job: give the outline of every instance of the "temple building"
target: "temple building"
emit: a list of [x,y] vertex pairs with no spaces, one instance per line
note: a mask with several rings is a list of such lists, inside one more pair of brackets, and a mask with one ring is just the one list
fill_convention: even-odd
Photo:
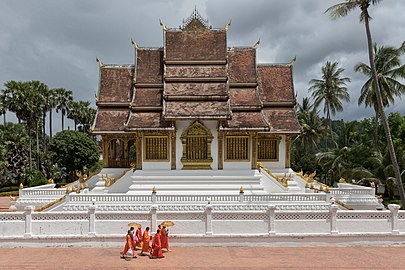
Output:
[[258,161],[268,168],[282,169],[290,167],[290,144],[292,138],[301,132],[294,110],[295,101],[292,63],[284,64],[258,64],[256,58],[256,47],[227,47],[227,27],[218,29],[210,27],[207,21],[195,10],[180,28],[167,28],[162,22],[163,32],[163,48],[138,47],[133,41],[135,52],[135,63],[126,65],[109,65],[100,63],[99,91],[96,104],[98,108],[93,129],[93,134],[102,136],[104,167],[109,168],[133,167],[139,170],[174,170],[197,169],[226,170],[231,169],[255,169]]

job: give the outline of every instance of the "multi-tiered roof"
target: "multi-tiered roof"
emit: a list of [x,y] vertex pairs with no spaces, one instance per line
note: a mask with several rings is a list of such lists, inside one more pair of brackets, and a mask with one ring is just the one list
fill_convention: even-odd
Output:
[[164,31],[164,48],[147,48],[135,47],[136,60],[134,65],[101,65],[99,91],[97,102],[98,109],[93,130],[94,134],[117,133],[128,133],[141,130],[172,130],[176,120],[219,120],[221,130],[241,130],[264,131],[272,133],[294,134],[300,132],[294,111],[295,101],[292,76],[292,64],[256,64],[256,47],[227,47],[227,29],[213,29],[195,10],[180,28],[170,29],[163,25]]

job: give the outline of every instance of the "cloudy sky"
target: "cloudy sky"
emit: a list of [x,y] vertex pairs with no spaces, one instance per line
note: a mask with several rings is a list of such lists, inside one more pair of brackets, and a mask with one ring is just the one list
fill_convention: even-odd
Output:
[[[96,55],[105,63],[127,64],[133,62],[133,48],[130,42],[132,36],[140,46],[162,47],[162,30],[159,24],[159,17],[169,27],[177,27],[182,24],[182,20],[190,15],[195,6],[214,28],[223,27],[232,18],[232,24],[228,33],[228,46],[252,46],[260,37],[261,41],[257,55],[259,63],[287,63],[296,55],[297,61],[294,67],[294,81],[299,100],[308,95],[308,83],[311,79],[320,77],[321,66],[327,61],[338,61],[345,70],[344,75],[352,78],[352,83],[348,86],[352,102],[345,104],[345,111],[337,114],[334,118],[350,120],[367,117],[373,114],[371,109],[359,108],[357,104],[359,89],[366,79],[360,74],[354,73],[353,68],[357,62],[367,62],[366,40],[364,26],[358,22],[359,10],[337,21],[332,21],[323,11],[340,0],[220,0],[171,1],[167,0],[36,0],[1,0],[0,5],[0,85],[10,80],[40,80],[52,88],[61,87],[72,90],[76,100],[88,100],[94,104],[94,98],[98,85],[98,67],[95,61]],[[405,39],[405,1],[401,0],[381,1],[379,6],[369,8],[373,18],[371,25],[374,41],[382,45],[398,47]],[[390,111],[405,112],[405,97],[391,106]],[[56,130],[60,129],[60,125],[56,124]],[[10,113],[7,118],[13,119]]]

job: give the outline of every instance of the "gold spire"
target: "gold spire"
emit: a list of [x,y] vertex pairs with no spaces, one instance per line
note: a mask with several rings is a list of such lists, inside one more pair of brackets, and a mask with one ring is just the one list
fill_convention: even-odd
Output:
[[227,31],[228,31],[229,27],[231,26],[232,20],[231,18],[230,21],[225,25],[224,30]]
[[291,62],[287,65],[292,66],[295,64],[297,58],[296,57],[295,55],[294,58],[290,61]]
[[139,48],[138,44],[134,41],[132,37],[131,38],[131,42],[135,49],[138,49]]
[[163,23],[161,19],[159,19],[159,22],[165,32],[166,31],[168,30],[167,26]]
[[244,193],[244,189],[242,185],[240,188],[240,193]]
[[155,185],[152,189],[152,192],[155,193],[156,193],[156,189]]
[[23,189],[24,185],[23,187],[23,183],[20,183],[19,188],[22,189]]
[[257,42],[251,47],[255,49],[256,49],[258,45],[259,45],[261,41],[260,38],[259,38]]

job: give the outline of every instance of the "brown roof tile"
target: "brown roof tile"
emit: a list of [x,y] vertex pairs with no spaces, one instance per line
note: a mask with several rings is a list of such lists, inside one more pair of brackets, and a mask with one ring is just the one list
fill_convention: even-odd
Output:
[[257,68],[258,74],[258,78],[260,99],[265,103],[268,102],[294,102],[293,86],[292,75],[292,70],[291,66],[287,65],[259,65]]
[[99,93],[97,101],[100,102],[129,102],[131,97],[133,76],[133,67],[127,67],[109,66],[107,65],[100,68],[100,76]]
[[165,77],[184,77],[188,78],[205,77],[226,77],[226,72],[225,65],[170,65],[166,65],[165,72]]
[[300,133],[300,127],[297,120],[295,112],[293,107],[289,108],[269,108],[263,109],[263,113],[266,120],[270,126],[270,132],[279,133]]
[[230,50],[228,50],[228,67],[229,79],[230,83],[252,82],[256,82],[256,49],[252,48],[233,48]]
[[168,101],[164,103],[164,118],[167,119],[224,119],[229,118],[230,114],[229,107],[229,103],[225,101],[203,101],[199,102],[181,101]]
[[181,60],[185,61],[196,60],[225,60],[226,58],[227,45],[226,40],[226,31],[224,30],[191,31],[171,30],[165,32],[165,60]]
[[131,105],[133,106],[140,107],[145,107],[162,106],[162,97],[163,89],[161,88],[135,88],[134,96],[134,100],[133,100]]
[[167,96],[227,96],[226,85],[225,83],[209,82],[205,82],[203,83],[199,82],[193,83],[171,82],[167,82],[164,86],[164,95]]
[[230,98],[232,107],[245,106],[260,106],[261,104],[256,91],[256,88],[231,88],[229,91]]
[[222,129],[227,130],[258,130],[265,131],[269,129],[263,118],[263,117],[260,111],[255,111],[253,112],[233,112],[232,115],[232,119],[225,122]]
[[160,49],[154,49],[138,48],[137,51],[137,59],[136,82],[139,83],[162,83],[163,77],[163,51]]
[[126,131],[141,130],[150,130],[169,129],[173,129],[171,122],[165,121],[162,119],[161,112],[131,112],[130,115],[129,119],[126,126]]
[[93,133],[103,133],[103,131],[124,131],[124,125],[127,119],[129,113],[129,109],[105,108],[99,108],[97,111],[93,128]]

